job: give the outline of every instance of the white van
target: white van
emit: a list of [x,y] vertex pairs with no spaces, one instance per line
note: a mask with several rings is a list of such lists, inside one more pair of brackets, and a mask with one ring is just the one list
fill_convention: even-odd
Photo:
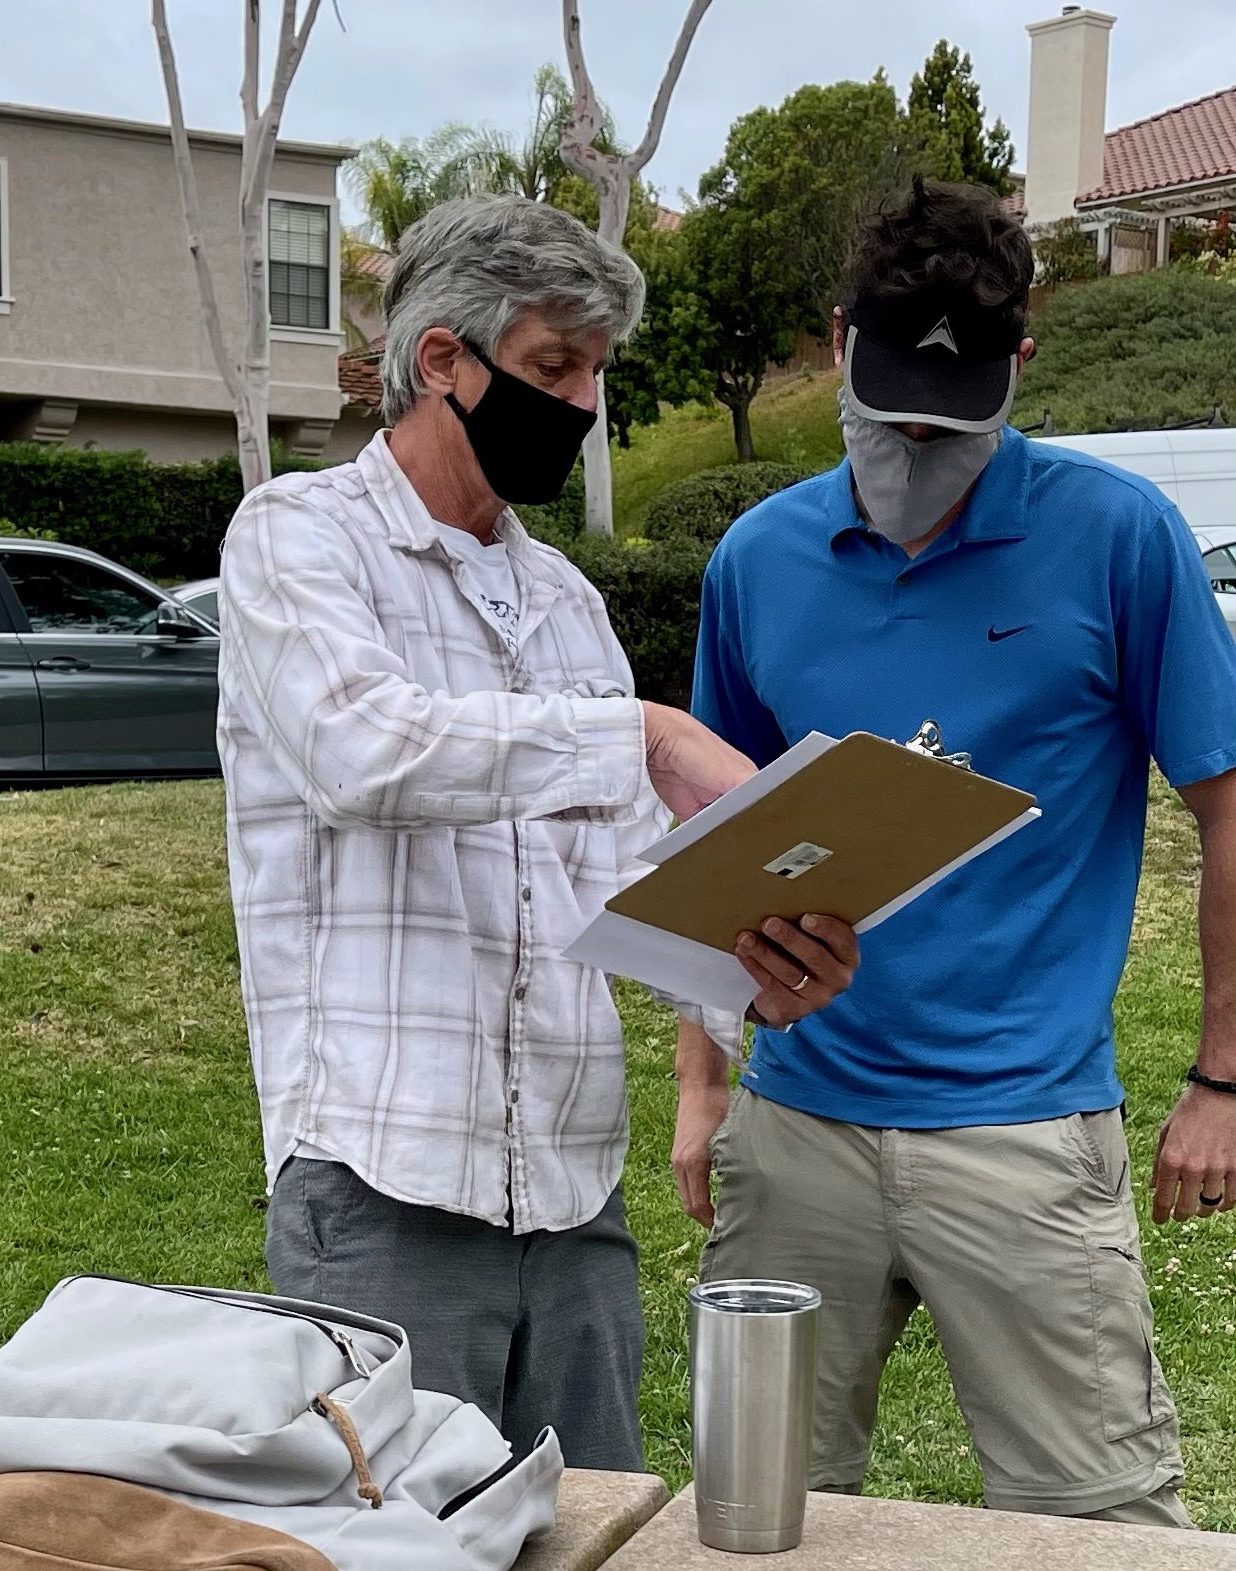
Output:
[[1227,623],[1236,637],[1236,427],[1208,427],[1199,429],[1138,431],[1041,438],[1054,445],[1082,452],[1147,478],[1174,501],[1197,539]]

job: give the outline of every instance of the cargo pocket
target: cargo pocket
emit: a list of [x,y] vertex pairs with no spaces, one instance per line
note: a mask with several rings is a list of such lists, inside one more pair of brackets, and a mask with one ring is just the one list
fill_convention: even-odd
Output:
[[1142,1262],[1133,1249],[1111,1244],[1092,1236],[1086,1239],[1089,1261],[1096,1361],[1105,1439],[1110,1443],[1126,1440],[1170,1421],[1174,1415],[1172,1400],[1153,1348],[1153,1317]]

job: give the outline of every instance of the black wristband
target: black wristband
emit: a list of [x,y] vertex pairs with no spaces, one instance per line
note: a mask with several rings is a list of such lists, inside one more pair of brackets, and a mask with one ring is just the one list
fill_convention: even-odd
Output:
[[1188,1069],[1186,1077],[1189,1082],[1217,1092],[1236,1095],[1236,1081],[1231,1081],[1212,1078],[1202,1073],[1195,1064]]

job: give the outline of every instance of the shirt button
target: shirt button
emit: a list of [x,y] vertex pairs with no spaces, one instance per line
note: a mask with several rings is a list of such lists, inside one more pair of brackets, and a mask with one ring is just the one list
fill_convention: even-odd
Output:
[[896,581],[898,585],[904,586],[910,582],[910,575],[907,573],[903,573],[898,576]]
[[530,887],[524,887],[521,892],[521,897],[524,902],[530,902],[532,898],[532,892]]
[[526,998],[527,992],[527,986],[520,984],[514,991],[514,998],[516,1002],[521,1002]]

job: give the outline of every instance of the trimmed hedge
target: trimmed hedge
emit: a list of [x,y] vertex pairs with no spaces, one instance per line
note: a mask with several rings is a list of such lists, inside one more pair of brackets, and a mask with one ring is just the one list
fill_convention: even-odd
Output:
[[564,551],[569,551],[576,540],[583,535],[585,524],[585,486],[582,465],[577,464],[569,476],[561,497],[555,502],[543,505],[521,505],[516,509],[521,522],[533,536]]
[[[0,442],[0,520],[9,519],[8,532],[48,537],[92,549],[156,580],[172,581],[214,576],[218,571],[220,545],[242,493],[238,462],[233,457],[178,465],[153,464],[139,453],[105,453]],[[642,697],[683,705],[689,698],[701,579],[709,551],[695,542],[634,548],[584,535],[584,491],[582,471],[577,468],[557,504],[518,509],[529,530],[573,558],[606,598],[614,626],[633,664]],[[276,464],[276,472],[315,466],[284,461]]]
[[614,630],[632,665],[639,697],[682,707],[689,706],[699,617],[701,581],[712,549],[699,542],[625,544],[585,534],[567,553],[605,599]]
[[792,466],[769,461],[726,465],[696,473],[667,488],[655,498],[649,509],[645,533],[650,540],[674,541],[689,538],[714,546],[737,518],[769,496],[808,477],[807,472]]
[[[152,578],[166,580],[211,577],[218,572],[220,548],[227,526],[243,494],[238,461],[231,456],[187,464],[155,464],[140,453],[84,451],[29,443],[0,443],[0,517],[8,517],[23,534],[52,534],[61,541],[92,549]],[[318,467],[303,461],[275,459],[275,473]]]

